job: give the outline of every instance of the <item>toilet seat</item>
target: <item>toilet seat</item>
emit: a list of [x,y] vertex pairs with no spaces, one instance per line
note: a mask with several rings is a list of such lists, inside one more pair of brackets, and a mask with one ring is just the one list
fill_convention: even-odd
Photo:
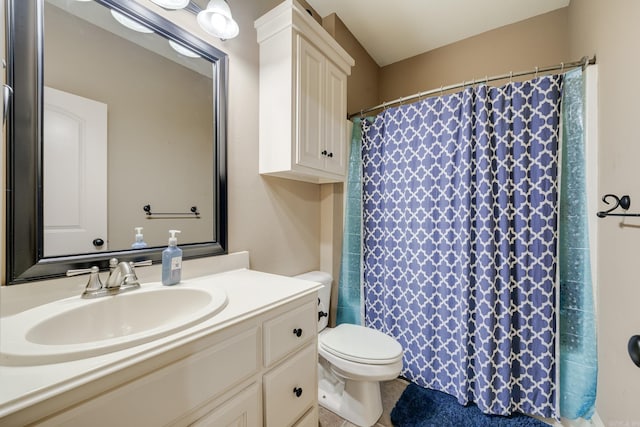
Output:
[[393,338],[388,336],[383,333],[373,329],[357,325],[347,324],[341,324],[334,328],[323,331],[319,337],[319,347],[323,350],[340,358],[353,362],[371,365],[387,365],[396,363],[402,359],[402,346]]

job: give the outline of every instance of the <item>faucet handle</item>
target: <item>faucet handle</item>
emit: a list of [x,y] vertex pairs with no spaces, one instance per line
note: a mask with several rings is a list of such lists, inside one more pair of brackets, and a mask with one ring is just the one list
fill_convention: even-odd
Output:
[[103,284],[101,281],[99,274],[99,269],[96,265],[90,268],[90,276],[84,292],[85,293],[99,290],[103,288]]
[[79,269],[73,269],[67,270],[66,275],[67,276],[69,277],[79,275],[93,273],[95,269],[99,271],[99,269],[97,266],[93,266],[89,268]]
[[89,279],[85,287],[85,291],[83,292],[82,297],[87,297],[87,295],[103,288],[103,285],[100,278],[99,273],[99,267],[95,266],[86,269],[82,269],[68,270],[66,273],[67,276],[73,276],[90,273]]
[[152,264],[152,260],[150,259],[146,260],[140,261],[130,263],[132,267],[151,266]]

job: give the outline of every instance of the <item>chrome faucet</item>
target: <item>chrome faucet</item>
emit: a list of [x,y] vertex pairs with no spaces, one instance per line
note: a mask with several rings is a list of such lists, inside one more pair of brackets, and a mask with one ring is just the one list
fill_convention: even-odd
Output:
[[68,270],[66,276],[72,276],[89,273],[90,277],[81,298],[95,298],[103,296],[115,295],[124,292],[140,288],[139,282],[134,270],[134,266],[152,265],[151,260],[136,262],[119,262],[115,257],[110,260],[110,272],[105,284],[102,283],[99,274],[99,268],[96,266],[86,269]]
[[118,263],[118,261],[115,257],[110,260],[110,273],[104,287],[108,289],[121,288],[129,286],[140,286],[134,271],[133,263],[123,262]]

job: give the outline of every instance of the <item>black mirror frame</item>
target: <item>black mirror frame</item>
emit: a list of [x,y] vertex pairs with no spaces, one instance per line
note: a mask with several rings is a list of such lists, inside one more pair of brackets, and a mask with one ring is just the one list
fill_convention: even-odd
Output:
[[[13,88],[13,95],[8,109],[6,133],[7,140],[6,243],[6,285],[63,276],[68,269],[85,268],[95,265],[107,270],[109,258],[116,257],[122,261],[136,261],[150,259],[155,263],[161,261],[162,248],[116,251],[45,258],[43,254],[42,135],[42,103],[43,69],[42,65],[44,0],[6,0],[6,20],[7,84]],[[161,16],[156,14],[133,0],[93,0],[98,3],[118,11],[143,23],[161,35],[179,42],[211,62],[214,67],[214,113],[216,122],[215,135],[215,170],[214,183],[215,241],[181,245],[184,259],[227,254],[227,191],[226,168],[228,58],[226,54]]]

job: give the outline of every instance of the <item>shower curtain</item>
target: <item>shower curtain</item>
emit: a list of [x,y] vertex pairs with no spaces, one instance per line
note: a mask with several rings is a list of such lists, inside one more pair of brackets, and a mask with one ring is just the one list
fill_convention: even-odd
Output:
[[361,145],[362,136],[361,129],[361,118],[354,118],[347,176],[343,236],[340,272],[338,282],[338,295],[336,324],[347,323],[361,325],[364,316],[361,295],[362,281],[361,283],[362,271],[361,265],[362,257],[362,178]]
[[560,214],[559,277],[559,314],[560,326],[559,330],[560,352],[560,410],[561,416],[571,419],[581,418],[590,419],[594,413],[597,387],[597,355],[595,313],[593,299],[593,288],[590,257],[587,203],[584,116],[585,83],[583,70],[577,69],[566,73],[563,83],[562,112],[563,123]]
[[397,338],[404,348],[403,375],[415,383],[454,395],[460,403],[475,402],[483,412],[506,415],[515,411],[556,418],[556,331],[555,292],[557,229],[559,105],[562,77],[555,75],[493,88],[484,85],[388,110],[376,117],[372,123],[363,120],[363,215],[365,324]]

